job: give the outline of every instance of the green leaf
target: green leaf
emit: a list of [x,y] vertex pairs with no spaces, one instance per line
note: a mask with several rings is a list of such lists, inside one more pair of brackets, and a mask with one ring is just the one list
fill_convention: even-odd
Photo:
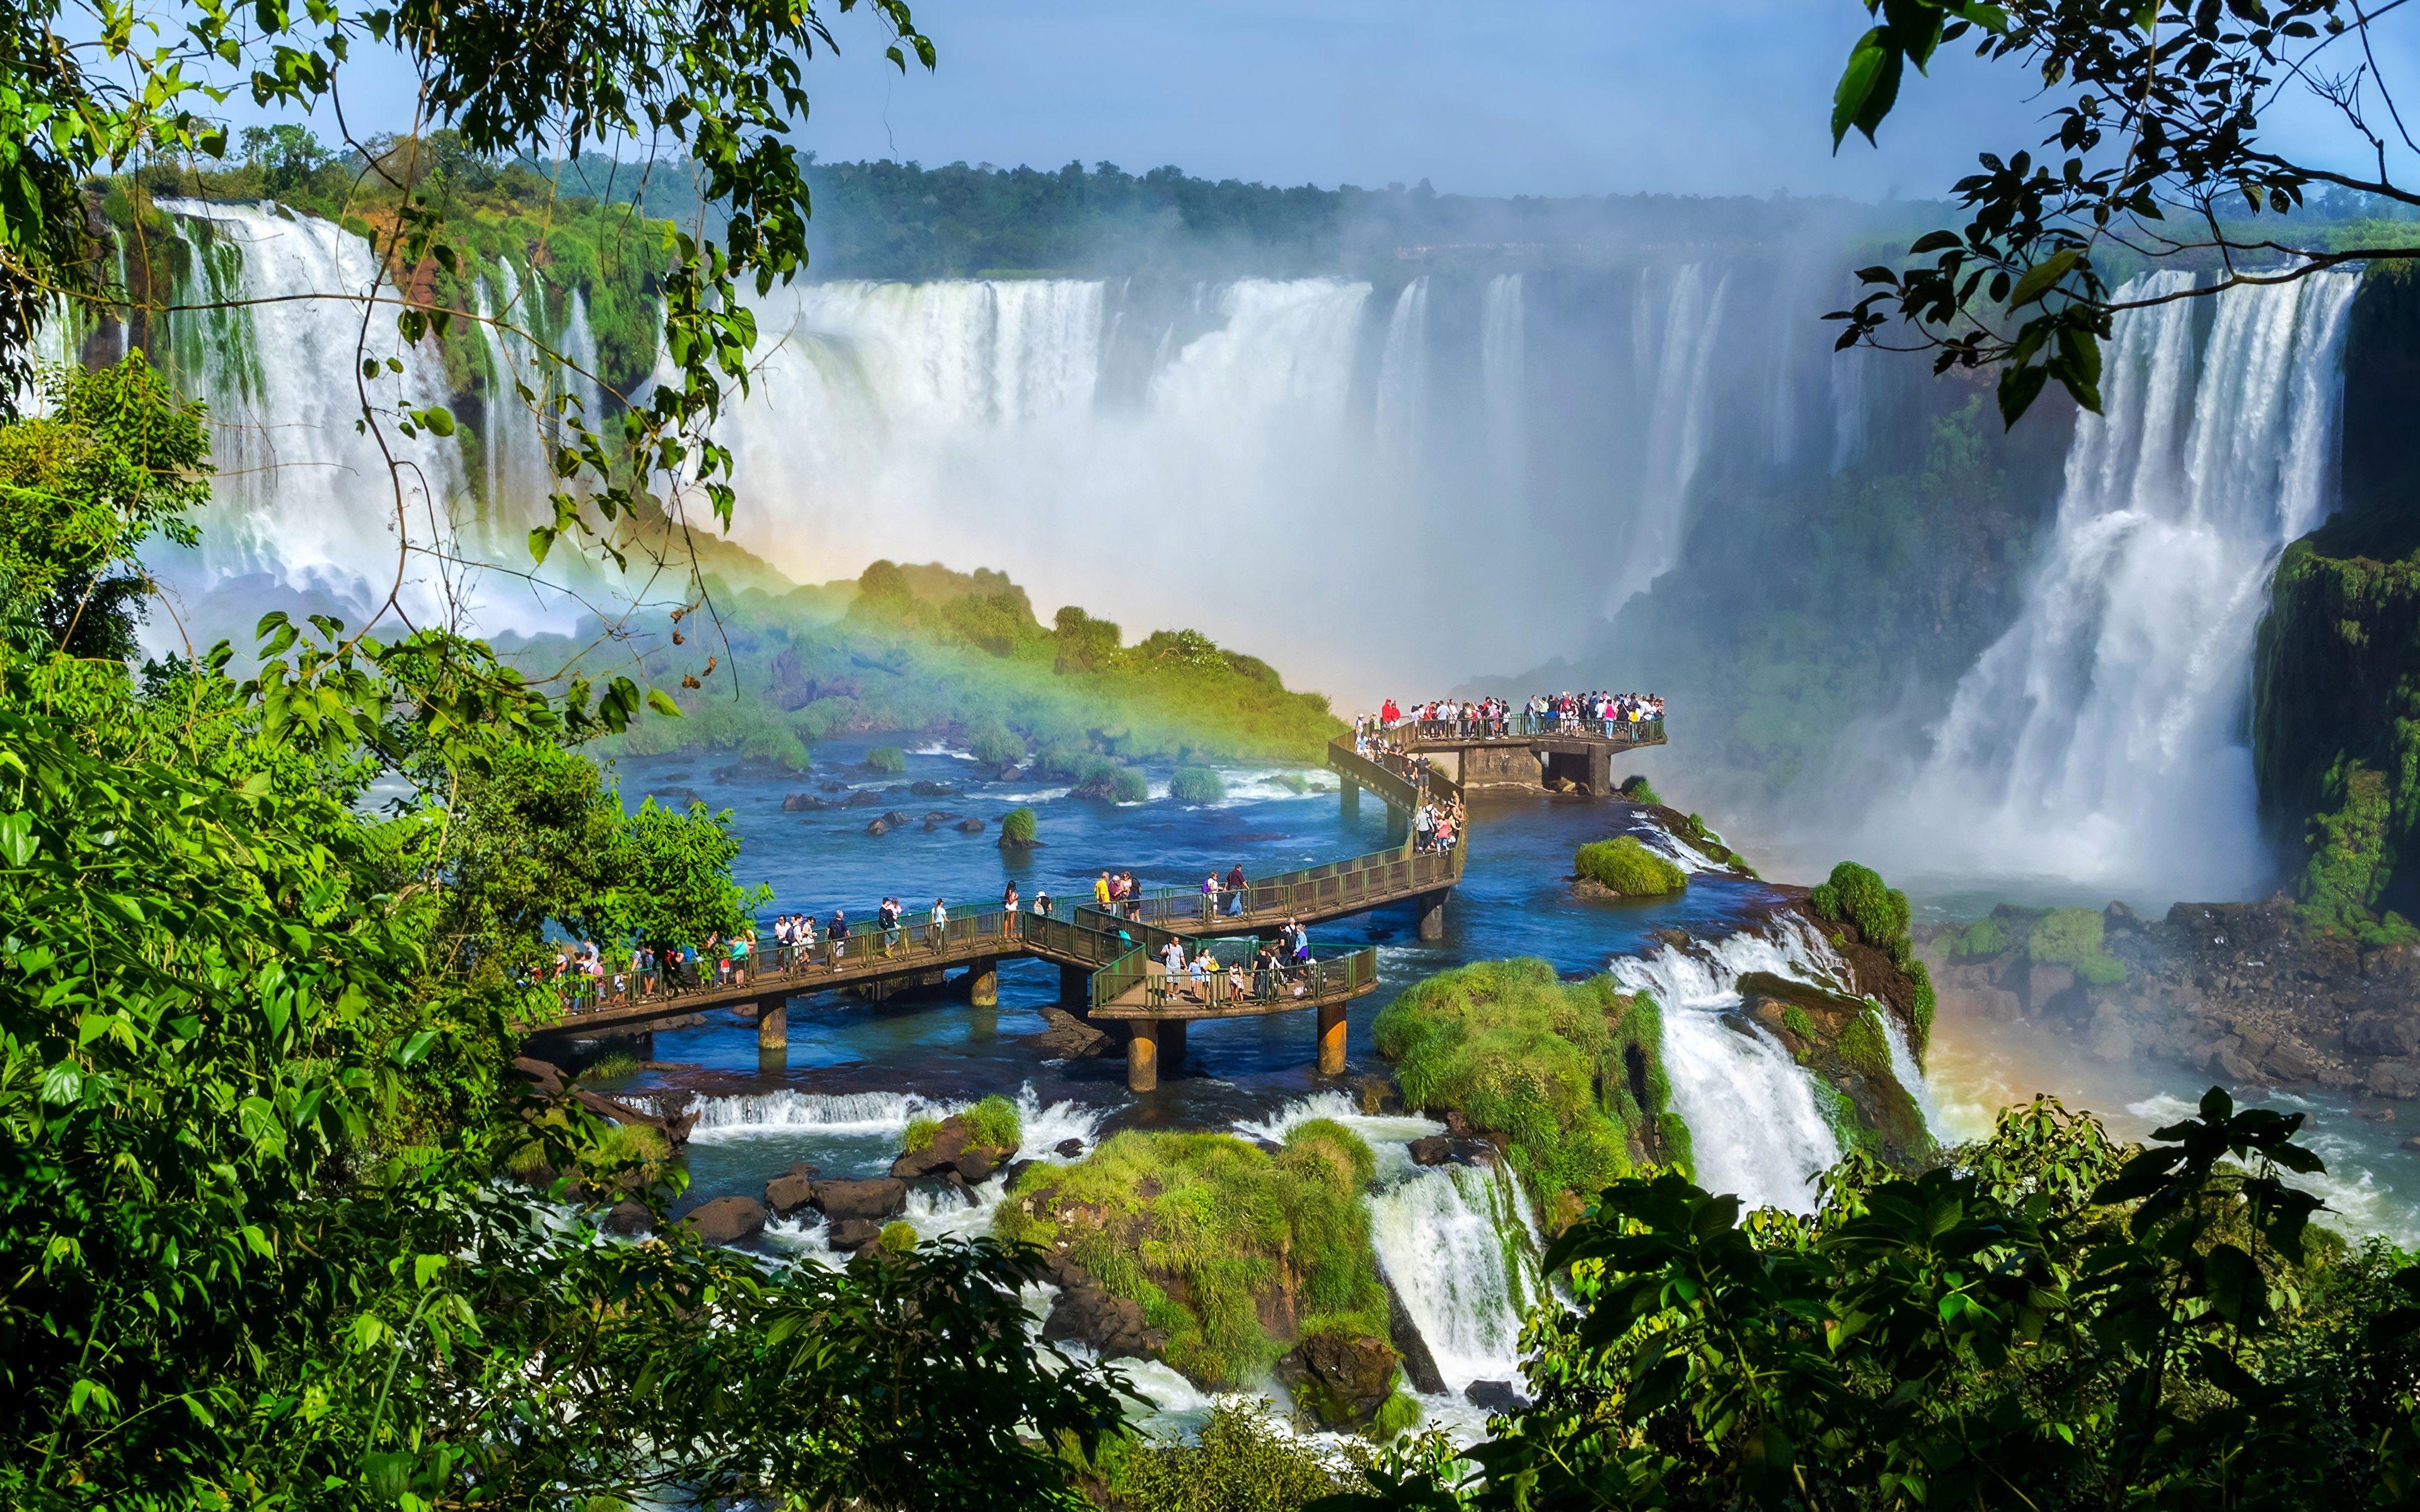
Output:
[[557,533],[552,528],[540,526],[531,529],[528,537],[531,553],[535,563],[543,563],[550,552]]
[[0,815],[0,858],[5,858],[9,865],[19,867],[27,866],[39,850],[40,842],[32,835],[32,814],[19,811]]
[[400,1066],[408,1067],[417,1062],[425,1054],[437,1036],[437,1031],[433,1029],[423,1029],[416,1032],[395,1055],[396,1063]]
[[646,702],[649,708],[662,717],[674,718],[685,717],[678,704],[660,687],[651,687],[646,694]]
[[2071,247],[2063,249],[2031,267],[2016,283],[2009,297],[2008,303],[2013,309],[2040,300],[2076,265],[2082,255],[2080,249]]
[[1882,28],[1869,29],[1853,48],[1852,55],[1837,85],[1831,124],[1836,154],[1848,131],[1862,120],[1887,69],[1895,76],[1899,54],[1889,47]]

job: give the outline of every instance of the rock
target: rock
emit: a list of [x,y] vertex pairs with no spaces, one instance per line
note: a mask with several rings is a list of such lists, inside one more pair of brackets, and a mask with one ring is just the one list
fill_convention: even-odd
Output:
[[839,794],[846,791],[846,784],[837,780],[827,780],[818,785],[821,792],[827,794]]
[[2075,985],[2072,967],[2038,964],[2030,966],[2025,974],[2022,995],[2028,1011],[2039,1014],[2046,1009],[2052,999]]
[[2290,1041],[2281,1041],[2262,1058],[2262,1067],[2272,1076],[2283,1081],[2299,1082],[2311,1080],[2319,1069],[2319,1063],[2316,1056],[2304,1046]]
[[1410,1157],[1416,1165],[1426,1166],[1441,1165],[1450,1159],[1452,1151],[1452,1142],[1448,1136],[1439,1134],[1421,1137],[1411,1141],[1408,1147]]
[[2407,1152],[2420,1153],[2420,1136],[2414,1136],[2402,1142],[2399,1148]]
[[1444,1119],[1449,1136],[1455,1139],[1477,1137],[1478,1132],[1460,1110],[1448,1110]]
[[551,1100],[564,1095],[564,1083],[561,1070],[550,1062],[527,1057],[518,1057],[512,1063],[512,1071],[531,1084],[533,1093],[538,1097]]
[[1001,782],[1009,782],[1017,780],[1024,775],[1022,768],[1016,764],[1003,764],[995,775],[994,779]]
[[2096,1020],[2095,1033],[2091,1044],[2092,1053],[2101,1060],[2113,1064],[2124,1063],[2133,1057],[2134,1047],[2133,1038],[2122,1023],[2113,1019]]
[[880,816],[881,820],[894,828],[902,826],[910,822],[908,814],[898,810],[889,810]]
[[909,791],[914,796],[939,797],[955,795],[955,791],[950,784],[928,779],[920,779],[909,784]]
[[958,822],[954,827],[959,832],[966,834],[981,834],[986,829],[986,823],[980,818],[969,817]]
[[2364,1081],[2364,1090],[2374,1096],[2400,1099],[2420,1098],[2420,1060],[2403,1059],[2387,1059],[2375,1062],[2369,1068]]
[[926,826],[931,827],[954,820],[958,817],[954,811],[934,810],[926,813],[923,817]]
[[2371,1012],[2356,1018],[2345,1028],[2344,1039],[2347,1050],[2353,1055],[2388,1058],[2412,1056],[2420,1049],[2420,1016],[2410,1013]]
[[1054,1262],[1054,1277],[1063,1288],[1042,1330],[1043,1340],[1054,1343],[1074,1341],[1087,1344],[1103,1359],[1151,1358],[1166,1346],[1166,1335],[1149,1328],[1140,1303],[1113,1295],[1087,1272],[1063,1258]]
[[903,1153],[892,1163],[892,1177],[904,1180],[928,1179],[954,1172],[959,1180],[970,1185],[980,1184],[1016,1152],[1015,1148],[970,1144],[971,1130],[964,1117],[954,1116],[940,1121],[931,1143],[922,1149]]
[[1111,1041],[1107,1034],[1076,1015],[1057,1008],[1045,1006],[1039,1011],[1047,1025],[1046,1030],[1032,1041],[1035,1050],[1044,1059],[1077,1059],[1102,1054],[1110,1047]]
[[766,1208],[753,1197],[727,1196],[710,1200],[683,1217],[679,1222],[694,1230],[701,1239],[709,1243],[726,1245],[757,1236],[763,1231],[767,1219]]
[[863,832],[869,836],[879,837],[888,834],[893,826],[887,817],[878,817],[868,823]]
[[703,796],[693,789],[686,787],[664,787],[651,790],[647,795],[658,800],[659,807],[672,810],[676,812],[685,810],[689,805],[704,803]]
[[2276,1037],[2255,1025],[2244,1024],[2238,1026],[2238,1033],[2241,1040],[2240,1052],[2246,1060],[2257,1063],[2265,1060],[2278,1042]]
[[1367,1426],[1394,1391],[1399,1372],[1400,1357],[1388,1342],[1372,1336],[1349,1337],[1335,1334],[1318,1334],[1305,1339],[1276,1363],[1275,1375],[1287,1386],[1297,1407],[1305,1410],[1325,1427],[1339,1430]]
[[885,801],[885,795],[878,791],[871,790],[861,790],[850,795],[846,801],[846,807],[877,807]]
[[1028,1170],[1040,1164],[1038,1160],[1028,1158],[1010,1163],[1001,1173],[1004,1189],[1014,1191],[1020,1177]]
[[1062,1141],[1054,1149],[1054,1153],[1063,1158],[1070,1159],[1080,1157],[1083,1151],[1083,1144],[1080,1139],[1072,1137]]
[[602,1219],[601,1226],[606,1232],[627,1237],[632,1237],[649,1232],[653,1227],[653,1215],[644,1204],[632,1199],[625,1199],[613,1207]]
[[827,810],[834,806],[828,800],[808,793],[795,793],[784,796],[782,803],[782,810],[785,812],[811,811]]
[[888,1178],[841,1179],[814,1181],[810,1203],[832,1221],[847,1219],[886,1220],[903,1215],[907,1201],[907,1188],[903,1180]]
[[2210,1057],[2208,1073],[2225,1082],[2240,1084],[2256,1083],[2261,1078],[2257,1068],[2231,1044],[2217,1049]]
[[830,1221],[827,1228],[827,1242],[834,1252],[858,1253],[879,1242],[882,1225],[869,1219],[846,1218]]
[[1389,1338],[1403,1361],[1405,1376],[1415,1391],[1427,1395],[1440,1395],[1448,1389],[1432,1352],[1395,1288],[1382,1277],[1389,1305]]
[[1465,1400],[1492,1413],[1512,1414],[1527,1405],[1526,1399],[1510,1381],[1477,1381],[1465,1387]]
[[764,1192],[764,1202],[776,1217],[786,1217],[811,1205],[816,1167],[799,1163],[768,1183]]

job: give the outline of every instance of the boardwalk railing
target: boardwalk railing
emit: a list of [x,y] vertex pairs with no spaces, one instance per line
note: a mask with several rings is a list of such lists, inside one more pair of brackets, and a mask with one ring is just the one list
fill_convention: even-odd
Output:
[[1360,785],[1393,807],[1408,810],[1417,807],[1420,799],[1416,783],[1404,774],[1357,751],[1351,745],[1340,740],[1329,742],[1328,765],[1344,778]]
[[1516,713],[1501,718],[1466,717],[1453,720],[1405,720],[1381,729],[1379,735],[1416,740],[1464,743],[1578,737],[1607,739],[1619,744],[1660,744],[1664,739],[1664,722],[1662,717],[1637,721]]
[[1213,1015],[1223,1012],[1263,1011],[1299,1000],[1305,1006],[1340,996],[1354,996],[1376,981],[1376,954],[1374,946],[1330,959],[1263,968],[1255,965],[1255,944],[1248,941],[1220,941],[1209,946],[1218,965],[1197,979],[1189,967],[1171,975],[1137,950],[1130,962],[1122,962],[1112,983],[1102,982],[1110,973],[1096,974],[1094,1004],[1096,1016]]

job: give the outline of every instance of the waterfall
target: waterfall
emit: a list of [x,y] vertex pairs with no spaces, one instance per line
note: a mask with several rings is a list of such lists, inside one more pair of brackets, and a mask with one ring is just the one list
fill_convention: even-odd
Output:
[[1373,1241],[1379,1263],[1433,1356],[1449,1389],[1456,1395],[1476,1380],[1520,1381],[1518,1336],[1528,1310],[1547,1295],[1536,1263],[1542,1245],[1511,1171],[1500,1165],[1489,1167],[1449,1165],[1425,1169],[1368,1197]]
[[1407,467],[1418,465],[1419,445],[1425,435],[1429,392],[1428,278],[1424,274],[1405,285],[1395,302],[1382,352],[1376,387],[1374,424],[1380,446],[1389,457]]
[[[2104,358],[2104,414],[2079,416],[2055,529],[2017,621],[1962,678],[1914,792],[1907,843],[1933,865],[1997,875],[2054,874],[2097,886],[2232,897],[2258,887],[2268,867],[2256,825],[2254,780],[2243,722],[2253,636],[2277,555],[2322,517],[2333,479],[2341,345],[2358,274],[2325,272],[2285,285],[2243,287],[2119,313]],[[2120,300],[2179,293],[2191,275],[2161,272],[2126,285]]]
[[1680,555],[1690,486],[1703,459],[1710,425],[1710,371],[1729,285],[1729,274],[1716,272],[1710,286],[1705,265],[1693,263],[1679,269],[1659,299],[1653,279],[1641,280],[1633,308],[1632,347],[1639,389],[1649,405],[1643,468],[1628,524],[1626,549],[1613,566],[1604,607],[1608,615],[1674,565]]
[[1512,273],[1490,277],[1483,292],[1481,338],[1481,387],[1485,410],[1488,461],[1500,497],[1528,510],[1528,474],[1525,316],[1522,274]]
[[[233,579],[268,579],[288,590],[328,594],[357,617],[381,600],[395,577],[400,540],[425,551],[451,542],[454,503],[467,485],[458,446],[430,434],[405,439],[391,424],[393,405],[419,408],[446,403],[449,387],[441,359],[427,344],[401,345],[386,307],[365,312],[363,301],[377,280],[370,246],[330,223],[265,207],[163,199],[193,253],[193,270],[176,302],[206,306],[232,298],[278,303],[178,312],[169,351],[152,355],[171,366],[181,388],[209,399],[214,500],[201,518],[200,584],[171,569],[170,579],[203,588]],[[356,347],[365,359],[401,363],[400,378],[374,380],[371,394],[390,412],[385,440],[398,465],[393,472],[376,440],[357,431]],[[409,608],[428,611],[448,596],[447,571],[433,558],[416,553],[407,564],[403,589]]]
[[1774,934],[1740,933],[1709,944],[1666,945],[1647,958],[1616,958],[1608,968],[1625,990],[1652,995],[1663,1012],[1662,1062],[1672,1089],[1673,1105],[1690,1130],[1698,1184],[1710,1192],[1737,1194],[1748,1208],[1771,1206],[1807,1212],[1814,1204],[1810,1179],[1838,1161],[1842,1151],[1816,1100],[1811,1077],[1770,1033],[1740,1014],[1739,978],[1759,970],[1821,983],[1830,973],[1803,933],[1779,927]]
[[[504,261],[478,284],[477,309],[483,319],[481,333],[489,366],[482,436],[484,523],[490,550],[515,548],[529,526],[552,517],[548,500],[558,485],[550,459],[556,446],[569,442],[572,434],[557,401],[567,396],[573,411],[594,430],[599,424],[600,391],[593,376],[597,358],[582,294],[575,288],[564,296],[566,312],[561,332],[551,331],[543,284],[534,275],[525,280],[512,262]],[[540,348],[542,340],[562,355],[560,363]]]

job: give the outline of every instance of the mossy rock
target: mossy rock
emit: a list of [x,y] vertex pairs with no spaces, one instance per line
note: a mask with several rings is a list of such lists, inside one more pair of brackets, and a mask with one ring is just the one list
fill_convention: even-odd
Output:
[[1171,798],[1180,802],[1198,805],[1217,802],[1225,797],[1227,789],[1218,772],[1203,766],[1180,767],[1173,775],[1171,783]]
[[1001,818],[999,843],[1002,848],[1028,848],[1035,846],[1038,824],[1035,810],[1029,807],[1019,807]]
[[1927,1159],[1934,1148],[1918,1105],[1890,1069],[1887,1044],[1873,1004],[1764,972],[1743,976],[1739,987],[1747,1015],[1776,1038],[1816,1079],[1832,1122],[1843,1144],[1865,1148],[1891,1165],[1906,1167]]
[[867,753],[864,765],[871,772],[887,775],[897,775],[905,772],[907,764],[906,753],[898,747],[875,748]]
[[1575,873],[1578,879],[1622,897],[1663,896],[1685,890],[1688,875],[1675,862],[1651,850],[1633,836],[1622,836],[1584,844],[1575,856]]

